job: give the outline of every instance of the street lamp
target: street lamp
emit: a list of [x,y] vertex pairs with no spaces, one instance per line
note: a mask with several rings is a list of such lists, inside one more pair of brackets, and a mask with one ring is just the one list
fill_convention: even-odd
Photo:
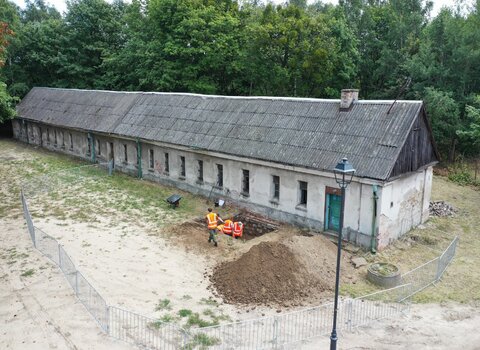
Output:
[[338,299],[339,287],[341,252],[342,237],[345,203],[345,191],[348,185],[351,183],[355,170],[352,165],[348,162],[347,158],[343,158],[342,161],[337,164],[334,169],[335,180],[341,189],[341,211],[340,216],[338,238],[336,271],[335,294],[334,306],[333,327],[330,339],[330,350],[337,350],[337,335],[336,328],[338,305]]

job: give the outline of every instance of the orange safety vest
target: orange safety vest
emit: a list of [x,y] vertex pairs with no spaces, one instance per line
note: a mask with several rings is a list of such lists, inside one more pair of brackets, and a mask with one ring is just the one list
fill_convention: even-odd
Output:
[[236,237],[242,237],[243,231],[243,224],[240,225],[237,221],[236,223],[235,221],[233,231],[233,236]]
[[212,212],[212,213],[207,214],[208,225],[208,229],[216,229],[217,227],[217,214]]
[[233,228],[233,222],[230,220],[226,220],[224,224],[223,231],[223,233],[230,235],[232,234]]

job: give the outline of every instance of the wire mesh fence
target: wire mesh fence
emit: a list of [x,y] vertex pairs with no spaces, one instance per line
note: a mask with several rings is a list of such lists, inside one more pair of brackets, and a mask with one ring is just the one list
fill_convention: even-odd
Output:
[[[58,265],[78,298],[104,331],[114,338],[149,349],[190,349],[201,348],[224,349],[271,349],[293,344],[317,337],[329,334],[332,325],[333,303],[326,304],[302,310],[255,319],[201,328],[184,328],[173,323],[168,323],[113,306],[109,306],[105,300],[76,267],[73,261],[62,246],[53,238],[34,225],[25,196],[26,191],[22,189],[21,198],[24,215],[32,242],[39,251]],[[338,312],[338,331],[349,331],[379,319],[393,316],[408,310],[410,297],[440,279],[455,255],[459,237],[455,237],[441,255],[418,267],[402,275],[402,285],[386,290],[353,299],[340,300]],[[69,176],[67,171],[61,173],[62,181],[82,181],[78,178],[89,173],[96,173],[95,169],[85,169]],[[35,187],[41,185],[43,189],[55,183],[51,177],[45,177],[40,181],[35,182],[29,189],[30,194],[38,193]]]
[[116,307],[110,305],[109,312],[109,335],[117,339],[149,349],[181,349],[186,343],[187,333],[180,327],[172,323],[165,323],[155,319]]

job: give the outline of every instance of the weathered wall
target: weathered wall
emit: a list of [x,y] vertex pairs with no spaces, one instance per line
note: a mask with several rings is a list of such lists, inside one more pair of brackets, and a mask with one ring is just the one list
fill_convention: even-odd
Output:
[[427,168],[410,174],[395,180],[387,184],[382,188],[381,195],[381,208],[379,224],[378,245],[379,249],[383,248],[391,242],[421,223],[427,221],[429,213],[428,210],[432,180],[432,167]]
[[[236,203],[276,219],[306,226],[319,231],[324,231],[326,192],[326,187],[339,188],[333,177],[322,176],[280,165],[256,164],[238,160],[232,160],[225,156],[196,150],[141,142],[143,178],[174,186],[191,192],[209,196],[235,199]],[[377,213],[374,212],[375,205],[372,181],[353,182],[347,189],[344,228],[345,238],[361,246],[370,247],[372,242],[372,233],[378,240],[378,248],[380,249],[428,217],[428,207],[432,177],[431,167],[425,171],[420,171],[387,184],[382,188],[378,182]],[[87,133],[31,123],[27,123],[28,142],[53,150],[90,160],[92,155],[87,155],[88,145]],[[137,141],[107,135],[93,134],[97,161],[108,162],[112,156],[112,144],[116,170],[138,176]],[[308,182],[307,207],[299,206],[299,181]],[[242,169],[250,170],[250,192],[248,197],[242,194]],[[15,137],[26,142],[27,138],[21,121],[15,120],[13,124]],[[273,175],[280,176],[280,201],[273,200]],[[217,164],[223,164],[224,184],[222,189],[216,188],[217,172]],[[198,181],[198,160],[203,160],[203,181]],[[185,157],[185,178],[180,175],[180,156]],[[165,153],[169,154],[169,172],[165,172]],[[153,167],[150,167],[150,148],[154,153]],[[127,161],[125,161],[124,146],[127,145]],[[57,143],[54,142],[55,131],[57,135]]]

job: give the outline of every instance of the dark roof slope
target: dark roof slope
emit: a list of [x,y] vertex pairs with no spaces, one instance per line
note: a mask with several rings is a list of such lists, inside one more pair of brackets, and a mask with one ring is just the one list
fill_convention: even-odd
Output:
[[293,98],[247,97],[210,96],[193,94],[169,93],[120,92],[33,88],[16,109],[20,117],[60,126],[115,134],[147,140],[157,141],[227,154],[308,168],[330,171],[342,157],[347,157],[357,170],[356,176],[384,180],[388,179],[401,149],[415,120],[422,108],[422,101],[397,101],[390,114],[386,114],[393,101],[357,101],[349,112],[339,112],[339,100],[328,100]]

